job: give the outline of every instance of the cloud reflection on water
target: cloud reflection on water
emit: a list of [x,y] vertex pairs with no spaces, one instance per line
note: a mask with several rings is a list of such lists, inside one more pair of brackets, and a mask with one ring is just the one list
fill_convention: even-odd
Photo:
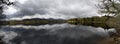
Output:
[[[89,26],[85,26],[81,25],[79,26],[67,24],[56,24],[52,25],[48,25],[32,26],[25,26],[21,25],[13,26],[8,26],[2,27],[1,32],[0,31],[1,35],[3,31],[5,33],[11,32],[8,34],[4,34],[4,36],[8,36],[6,37],[11,38],[11,36],[15,37],[9,40],[6,38],[3,39],[7,39],[9,42],[10,43],[14,44],[12,43],[19,44],[17,43],[26,44],[89,44],[87,43],[92,44],[96,44],[96,42],[102,39],[104,39],[108,37],[109,37],[109,32],[115,32],[115,30],[113,29],[104,30],[103,28],[97,28]],[[9,34],[11,33],[14,35]]]

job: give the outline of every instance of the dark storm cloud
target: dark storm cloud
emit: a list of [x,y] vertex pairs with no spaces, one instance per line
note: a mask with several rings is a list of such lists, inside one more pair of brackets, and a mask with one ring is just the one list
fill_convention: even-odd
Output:
[[[16,5],[16,9],[20,10],[11,16],[19,17],[23,16],[21,17],[28,15],[35,15],[36,13],[42,15],[43,15],[47,13],[50,13],[45,9],[49,9],[50,5],[49,3],[51,2],[47,3],[49,4],[44,4],[44,1],[35,0],[34,2],[34,0],[30,0],[28,1],[24,4],[18,3]],[[46,1],[45,0],[45,2],[46,2]]]
[[35,16],[39,16],[39,18],[61,18],[66,19],[80,17],[86,17],[97,16],[98,15],[97,12],[97,7],[96,9],[95,4],[97,4],[97,1],[93,0],[73,0],[75,1],[71,0],[28,0],[24,3],[17,3],[15,8],[18,10],[17,12],[11,15],[8,15],[8,17],[13,17],[11,18],[15,17],[19,17],[24,18],[24,16],[28,16],[28,17],[32,16],[37,17]]
[[13,15],[15,17],[22,17],[28,15],[33,15],[37,13],[42,14],[42,15],[47,13],[45,12],[47,11],[42,10],[38,10],[34,11],[36,9],[32,10],[28,9],[30,8],[25,8],[27,9],[22,9],[18,12]]

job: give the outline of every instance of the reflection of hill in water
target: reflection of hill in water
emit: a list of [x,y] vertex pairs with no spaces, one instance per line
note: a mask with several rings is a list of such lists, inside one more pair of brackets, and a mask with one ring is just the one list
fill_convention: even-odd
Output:
[[[83,24],[79,23],[70,23],[68,24],[75,25],[82,25],[95,27],[101,27],[105,29],[107,29],[114,28],[104,23],[81,23]],[[20,27],[20,26],[22,27],[25,26],[23,27],[28,26],[26,27],[34,26],[45,25],[49,25],[60,24],[64,24],[62,22],[60,23],[55,22],[57,23],[49,23],[37,24],[26,24],[14,25],[6,25],[9,26],[16,26]]]
[[26,26],[22,25],[21,27],[21,25],[15,26],[8,26],[2,27],[1,31],[0,32],[1,34],[5,36],[5,37],[4,39],[10,43],[21,44],[97,44],[98,41],[99,43],[99,41],[108,37],[109,37],[109,32],[115,32],[115,30],[113,29],[104,30],[103,28],[97,28],[89,26],[87,26],[79,25],[79,26],[67,24],[56,24],[52,25],[48,25],[34,26]]

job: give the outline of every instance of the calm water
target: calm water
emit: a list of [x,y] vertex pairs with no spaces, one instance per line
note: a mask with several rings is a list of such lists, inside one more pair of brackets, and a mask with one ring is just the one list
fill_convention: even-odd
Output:
[[63,24],[56,24],[48,25],[50,24],[36,26],[28,25],[27,26],[23,25],[6,26],[2,26],[0,30],[0,36],[3,36],[3,38],[2,38],[5,43],[12,44],[99,44],[100,41],[104,40],[109,38],[111,33],[115,33],[117,31],[113,28],[109,29],[106,29],[99,27],[86,26],[82,25],[73,25],[65,23]]

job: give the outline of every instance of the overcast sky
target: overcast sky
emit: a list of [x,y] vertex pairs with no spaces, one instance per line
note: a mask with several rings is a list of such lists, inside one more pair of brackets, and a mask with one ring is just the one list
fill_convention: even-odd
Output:
[[[6,8],[4,11],[4,15],[5,14],[7,15],[7,19],[25,19],[30,18],[28,19],[33,18],[50,18],[59,19],[63,19],[78,18],[88,17],[95,16],[99,16],[97,6],[96,8],[95,4],[96,6],[98,1],[96,0],[17,0],[16,5],[14,6],[9,6],[7,10]],[[15,1],[13,0],[12,0],[10,1]]]

